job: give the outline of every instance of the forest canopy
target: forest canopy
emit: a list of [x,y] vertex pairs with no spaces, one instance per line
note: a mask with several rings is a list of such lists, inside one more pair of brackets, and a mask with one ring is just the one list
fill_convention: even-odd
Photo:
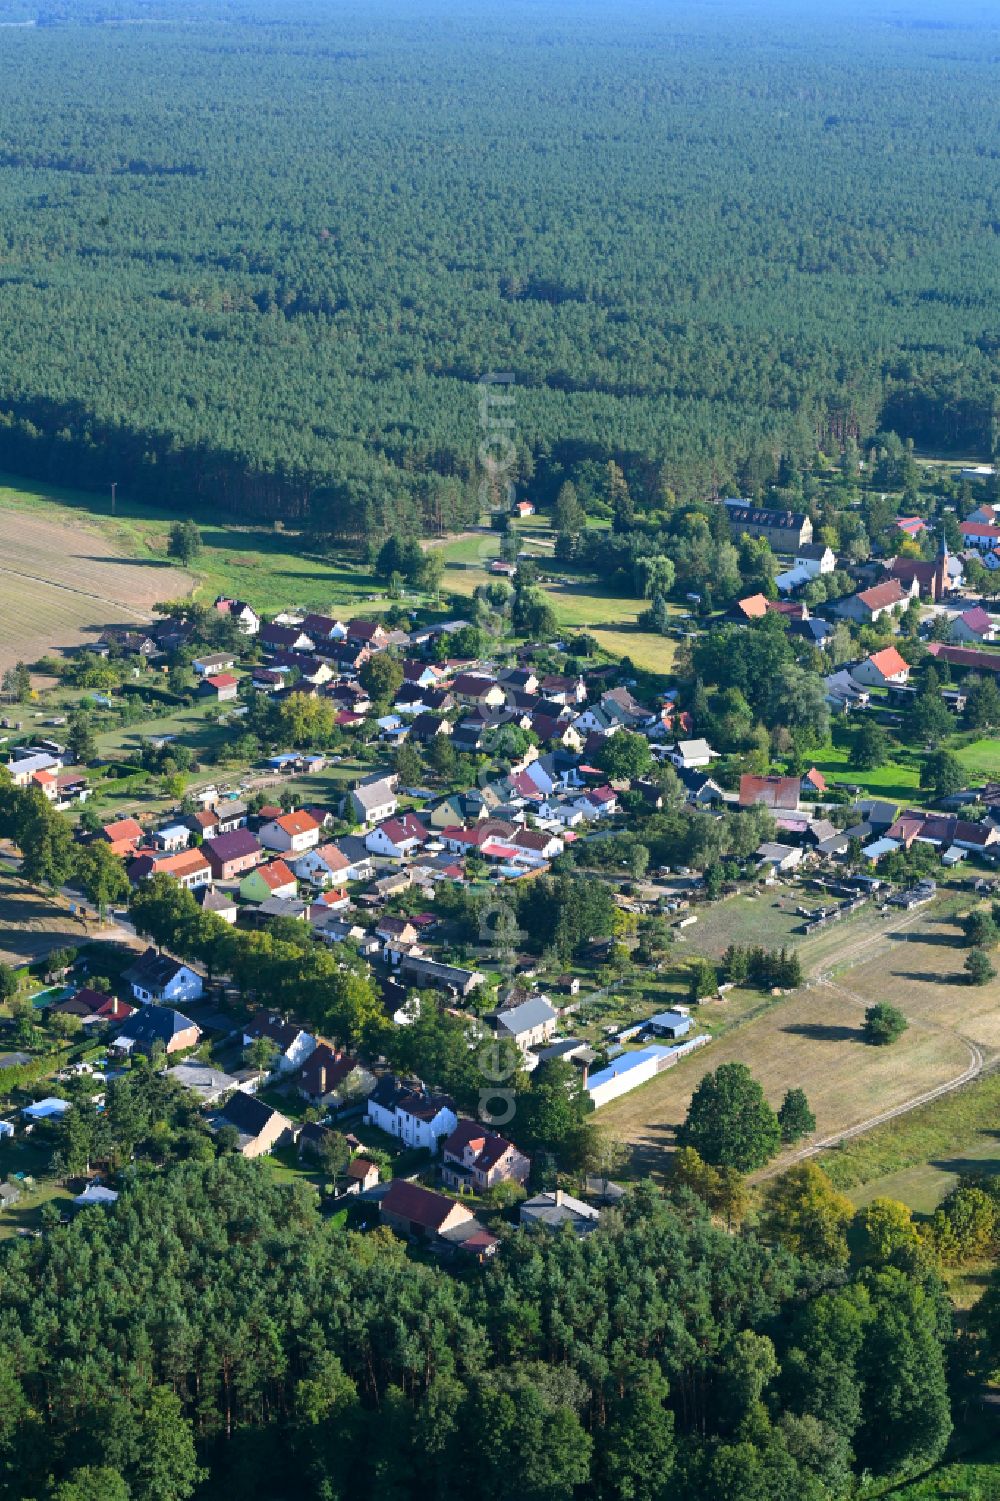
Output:
[[952,5],[934,26],[897,8],[883,15],[805,14],[802,7],[618,4],[364,6],[301,0],[155,6],[4,2],[0,102],[0,466],[46,479],[102,489],[108,481],[183,510],[202,500],[250,516],[299,518],[346,537],[457,524],[475,513],[480,379],[491,370],[513,372],[517,478],[551,502],[565,476],[616,459],[641,497],[667,487],[683,498],[736,484],[757,452],[805,457],[818,442],[890,428],[922,445],[990,454],[996,437],[1000,203],[995,169],[1000,107],[996,18]]

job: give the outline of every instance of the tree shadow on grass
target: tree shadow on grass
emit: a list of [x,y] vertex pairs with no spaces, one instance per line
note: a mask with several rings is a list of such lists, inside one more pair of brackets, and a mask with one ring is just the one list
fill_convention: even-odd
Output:
[[149,557],[74,554],[78,561],[105,564],[123,565],[133,568],[139,567],[163,570],[171,570],[176,566],[172,560]]
[[993,1177],[1000,1174],[1000,1147],[996,1157],[974,1158],[955,1157],[951,1158],[931,1159],[930,1164],[935,1169],[965,1177]]
[[903,944],[908,942],[940,947],[959,948],[964,946],[959,935],[953,930],[949,932],[936,933],[922,932],[918,934],[912,934],[908,932],[892,932],[885,935],[890,941]]
[[631,1143],[631,1157],[627,1177],[634,1179],[649,1177],[662,1177],[667,1170],[669,1154],[677,1148],[677,1124],[662,1123],[649,1126],[642,1141]]
[[791,1023],[781,1029],[787,1033],[803,1036],[818,1041],[841,1042],[850,1041],[863,1042],[863,1036],[860,1028],[826,1023]]
[[964,985],[967,983],[964,974],[948,973],[892,971],[894,979],[939,985],[952,984]]

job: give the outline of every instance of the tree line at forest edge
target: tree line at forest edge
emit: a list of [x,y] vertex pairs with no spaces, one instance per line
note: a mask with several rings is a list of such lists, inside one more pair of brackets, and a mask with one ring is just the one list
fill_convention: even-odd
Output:
[[298,0],[280,8],[261,0],[245,10],[193,3],[188,26],[106,27],[89,5],[55,5],[35,27],[9,28],[1,118],[6,276],[0,292],[0,460],[8,470],[102,490],[113,477],[127,491],[182,510],[199,501],[246,518],[288,517],[349,539],[454,527],[478,514],[479,381],[491,370],[514,373],[516,466],[510,477],[551,505],[568,477],[584,502],[608,459],[621,464],[639,510],[720,490],[759,494],[780,463],[802,469],[814,452],[890,429],[946,451],[992,453],[997,440],[997,216],[982,176],[999,124],[989,24],[969,14],[935,29],[795,11],[756,15],[752,27],[685,1],[665,16],[634,3],[606,14],[557,6],[469,23],[445,3],[404,22]]

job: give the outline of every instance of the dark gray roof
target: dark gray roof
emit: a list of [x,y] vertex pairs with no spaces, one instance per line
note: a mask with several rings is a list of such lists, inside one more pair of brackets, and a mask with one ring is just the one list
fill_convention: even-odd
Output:
[[204,910],[216,912],[229,911],[235,908],[237,904],[233,896],[212,886],[204,886],[195,893],[197,899]]
[[139,1007],[125,1024],[120,1036],[134,1041],[151,1043],[160,1040],[166,1043],[179,1034],[197,1025],[189,1018],[171,1008],[155,1005]]
[[243,1091],[238,1091],[231,1095],[219,1113],[219,1118],[226,1123],[234,1126],[242,1133],[255,1138],[269,1123],[278,1112],[261,1100]]
[[801,528],[806,519],[805,514],[786,511],[759,509],[751,506],[731,507],[728,513],[733,524],[749,524],[787,528]]
[[138,985],[141,989],[150,991],[160,989],[167,984],[185,967],[182,962],[165,953],[158,953],[155,948],[149,947],[137,962],[124,971],[123,978],[130,985]]
[[813,560],[821,561],[830,549],[827,544],[812,542],[800,545],[797,552],[798,557]]

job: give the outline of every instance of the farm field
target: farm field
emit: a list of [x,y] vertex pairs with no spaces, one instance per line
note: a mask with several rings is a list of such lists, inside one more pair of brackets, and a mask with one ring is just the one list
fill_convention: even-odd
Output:
[[10,497],[16,492],[0,489],[0,672],[21,660],[31,662],[47,651],[95,639],[106,626],[149,621],[153,604],[172,591],[187,592],[192,582],[186,574],[168,568],[164,560],[136,561],[93,525],[85,525],[68,514],[46,514],[25,510]]
[[[871,921],[826,931],[822,949],[809,940],[799,951],[812,980],[793,996],[754,1009],[722,1031],[710,1047],[600,1111],[599,1123],[634,1146],[639,1171],[658,1171],[700,1078],[726,1061],[744,1062],[761,1081],[771,1103],[777,1107],[787,1087],[804,1087],[817,1119],[817,1135],[822,1137],[861,1123],[961,1075],[1000,1047],[1000,979],[978,989],[963,984],[960,972],[965,950],[959,950],[949,902],[938,908],[883,920],[880,928]],[[896,1002],[910,1019],[909,1029],[894,1046],[880,1050],[863,1043],[860,1028],[866,1006],[883,999]],[[706,1020],[722,1019],[724,1012],[706,1008]]]
[[44,956],[55,948],[79,945],[84,938],[98,936],[93,933],[88,934],[82,922],[70,914],[61,899],[51,900],[16,879],[5,860],[0,859],[0,963],[21,964]]
[[[171,563],[167,555],[168,528],[180,515],[119,497],[114,518],[110,514],[110,499],[87,493],[41,486],[9,476],[0,476],[0,533],[6,537],[8,515],[17,517],[16,532],[46,524],[63,530],[63,546],[53,545],[51,557],[58,560],[78,546],[81,529],[100,546],[85,548],[119,569],[130,560],[133,568],[150,571],[150,585],[144,605],[193,593],[198,600],[209,601],[221,593],[251,597],[259,610],[274,612],[293,606],[321,610],[363,602],[369,610],[383,608],[388,601],[367,570],[350,560],[334,563],[302,554],[299,535],[270,528],[220,524],[215,514],[193,513],[202,531],[203,551],[187,574]],[[45,577],[59,577],[50,570]]]

